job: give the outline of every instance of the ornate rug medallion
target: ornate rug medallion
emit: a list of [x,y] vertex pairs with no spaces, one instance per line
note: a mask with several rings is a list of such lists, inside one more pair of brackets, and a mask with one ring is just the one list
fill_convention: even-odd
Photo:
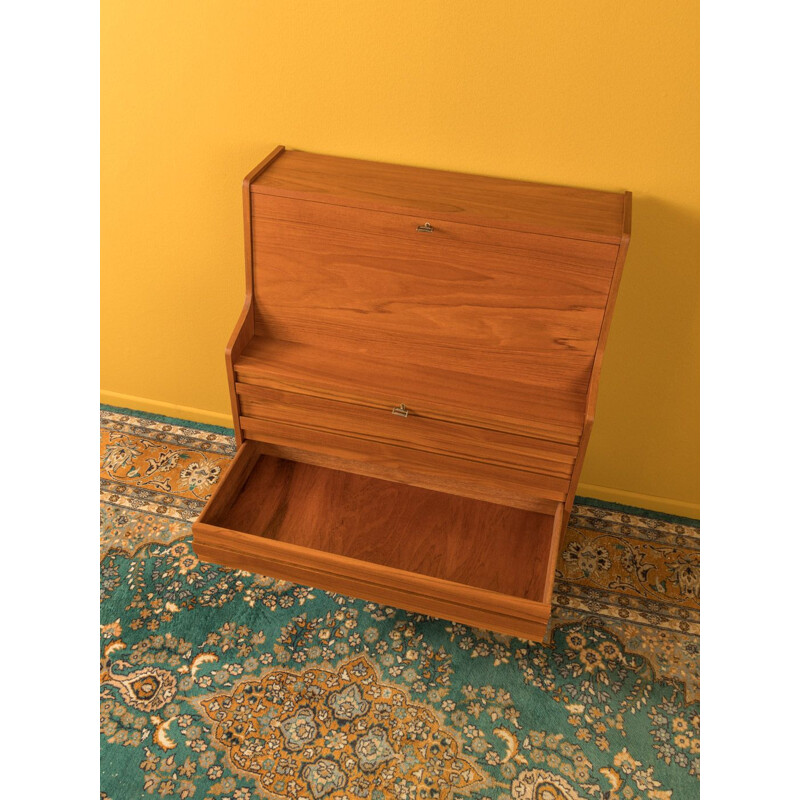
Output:
[[230,693],[218,692],[195,701],[212,725],[212,736],[219,743],[236,769],[254,776],[268,797],[287,798],[310,796],[316,799],[353,797],[396,796],[409,786],[419,787],[417,797],[446,799],[453,792],[481,783],[483,777],[471,761],[459,753],[457,736],[442,725],[430,708],[411,701],[405,691],[379,681],[376,670],[367,658],[361,657],[340,664],[336,671],[311,668],[298,672],[271,669],[256,680],[240,680]]

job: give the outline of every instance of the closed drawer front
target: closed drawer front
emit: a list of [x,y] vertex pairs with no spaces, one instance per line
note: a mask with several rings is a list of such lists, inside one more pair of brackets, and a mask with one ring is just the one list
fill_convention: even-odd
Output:
[[393,412],[393,407],[379,408],[236,383],[242,416],[290,424],[403,447],[424,452],[445,454],[472,461],[496,465],[567,480],[571,475],[577,453],[576,447],[469,425],[460,425],[424,417],[416,409],[406,409],[408,416]]
[[523,509],[541,510],[544,505],[551,509],[554,503],[564,503],[569,487],[569,480],[432,452],[428,452],[324,430],[241,415],[241,426],[244,437],[269,447],[271,452],[283,458],[332,468]]
[[[395,434],[395,438],[376,436],[368,437],[359,431],[335,429],[339,414],[331,412],[325,420],[310,424],[306,415],[289,414],[284,408],[280,416],[250,416],[242,409],[240,419],[244,437],[275,447],[275,452],[282,457],[354,472],[454,494],[522,508],[540,508],[542,500],[549,502],[564,502],[569,486],[569,474],[548,474],[520,468],[512,464],[486,460],[437,449],[419,449],[420,437]],[[549,469],[562,470],[560,463],[541,460]],[[397,431],[402,431],[401,424],[410,420],[397,418]],[[423,425],[428,421],[417,419],[411,422]],[[250,404],[247,410],[255,412],[260,410]]]
[[390,410],[400,402],[410,407],[416,415],[451,423],[509,433],[524,440],[542,440],[567,446],[552,451],[570,456],[577,452],[585,421],[585,396],[522,383],[518,380],[504,381],[480,372],[455,372],[435,368],[430,364],[414,365],[402,358],[377,358],[346,351],[255,337],[233,365],[236,383],[348,404]]

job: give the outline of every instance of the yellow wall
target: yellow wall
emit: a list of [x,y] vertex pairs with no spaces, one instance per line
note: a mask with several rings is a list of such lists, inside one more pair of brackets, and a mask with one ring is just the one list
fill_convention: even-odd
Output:
[[349,0],[305,2],[298,0],[104,0],[101,7],[102,241],[102,401],[217,424],[231,424],[222,350],[242,305],[244,285],[240,180],[275,144],[322,153],[633,193],[633,234],[607,350],[596,421],[578,493],[680,514],[698,515],[699,267],[699,9],[697,0],[539,0],[452,2],[437,0]]

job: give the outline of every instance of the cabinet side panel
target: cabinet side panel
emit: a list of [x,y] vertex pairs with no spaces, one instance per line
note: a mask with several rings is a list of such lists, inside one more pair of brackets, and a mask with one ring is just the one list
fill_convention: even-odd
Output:
[[632,206],[632,193],[626,192],[624,196],[623,221],[624,234],[621,240],[616,259],[614,271],[589,382],[585,422],[579,446],[573,474],[567,495],[562,526],[562,538],[567,525],[577,489],[578,482],[593,425],[602,363],[624,264],[627,254],[630,239]]
[[242,186],[245,256],[246,292],[243,308],[226,347],[225,358],[235,435],[237,445],[241,445],[243,440],[240,419],[239,399],[236,393],[234,366],[235,362],[255,333],[255,320],[253,298],[254,279],[253,274],[252,199],[251,190],[252,183],[284,152],[284,146],[278,146],[244,178]]

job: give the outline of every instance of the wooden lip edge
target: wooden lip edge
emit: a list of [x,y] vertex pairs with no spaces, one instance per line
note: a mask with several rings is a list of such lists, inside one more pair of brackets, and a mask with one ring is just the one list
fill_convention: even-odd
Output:
[[248,189],[251,185],[277,157],[287,150],[284,145],[277,145],[262,161],[247,174],[243,180],[243,188]]
[[568,192],[573,191],[588,192],[600,195],[618,195],[623,193],[619,192],[590,188],[582,186],[573,186],[514,178],[487,175],[482,173],[473,173],[456,170],[448,170],[439,168],[379,161],[372,159],[365,159],[349,156],[340,156],[328,153],[318,153],[295,148],[288,148],[289,152],[335,159],[342,161],[349,161],[361,164],[367,163],[383,167],[400,167],[432,173],[439,175],[443,174],[447,175],[466,176],[473,178],[488,178],[495,181],[522,186],[534,185],[547,188],[552,188]]
[[[548,620],[552,604],[533,600],[528,600],[494,591],[377,564],[285,542],[280,542],[197,521],[193,527],[194,543],[200,546],[200,556],[204,546],[244,557],[267,559],[290,571],[295,568],[313,571],[333,580],[351,580],[377,589],[386,588],[421,598],[442,602],[484,613],[491,609],[498,609],[497,613],[519,620]],[[469,598],[470,602],[465,602],[460,596]],[[270,552],[264,552],[266,542]]]
[[630,239],[632,218],[632,192],[629,191],[624,192],[623,209],[623,239]]
[[[305,199],[337,206],[383,211],[390,213],[413,213],[413,207],[405,206],[394,206],[377,203],[359,203],[351,201],[334,202],[327,196],[307,192],[280,190],[263,183],[257,184],[251,183],[264,172],[267,165],[262,162],[253,171],[254,175],[251,182],[250,191],[268,195],[297,199]],[[573,230],[559,229],[544,231],[538,226],[523,227],[498,220],[492,226],[480,222],[483,217],[461,216],[461,221],[493,229],[498,228],[553,237],[618,245],[624,233],[624,227],[620,235],[591,234],[587,233],[582,235]],[[623,210],[626,202],[624,196],[631,192],[614,192],[515,179],[504,178],[447,170],[410,166],[411,169],[420,169],[435,173],[442,173],[450,175],[468,175],[474,178],[490,178],[494,181],[501,181],[523,186],[530,185],[554,189],[588,191],[603,195],[623,197]],[[439,215],[442,220],[458,222],[459,216],[445,213]],[[392,163],[391,162],[368,162],[387,166],[409,166]],[[338,156],[327,156],[333,158],[363,162],[364,160]],[[303,150],[289,150],[287,151],[317,155]],[[285,146],[280,146],[281,153],[286,150]],[[273,159],[268,157],[267,162]]]
[[565,530],[564,522],[565,510],[565,503],[559,503],[553,516],[553,524],[551,534],[551,543],[547,566],[547,570],[543,592],[543,600],[552,607],[552,597],[555,574],[555,570],[562,545],[562,531]]

